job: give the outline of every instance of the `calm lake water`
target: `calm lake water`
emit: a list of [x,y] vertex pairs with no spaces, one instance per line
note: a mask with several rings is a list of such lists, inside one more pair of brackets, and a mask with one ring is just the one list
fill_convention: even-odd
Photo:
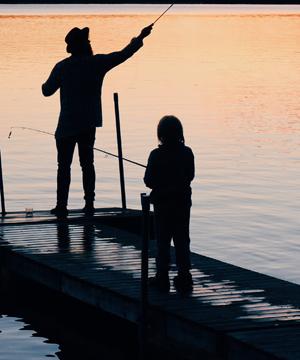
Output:
[[[131,59],[108,74],[103,89],[104,127],[98,130],[96,147],[116,153],[116,148],[112,94],[119,92],[123,136],[124,156],[142,163],[146,163],[149,151],[158,144],[155,133],[158,120],[165,114],[174,114],[183,120],[186,142],[193,149],[196,159],[196,177],[193,183],[193,204],[191,224],[192,249],[197,252],[300,284],[299,256],[300,164],[300,6],[176,6],[159,21],[142,49]],[[56,156],[54,139],[50,136],[15,128],[9,141],[7,137],[11,127],[25,126],[51,132],[55,130],[59,108],[58,94],[51,98],[42,98],[40,88],[55,63],[66,56],[64,38],[70,28],[89,26],[91,40],[95,53],[106,53],[123,48],[144,26],[152,22],[166,7],[155,5],[134,6],[126,5],[43,5],[0,5],[0,26],[1,46],[0,73],[1,118],[0,133],[7,208],[11,211],[32,207],[37,210],[51,208],[55,202]],[[37,333],[19,317],[8,316],[0,309],[0,359],[39,359],[48,357],[65,359],[59,348]],[[96,152],[97,182],[97,207],[120,206],[118,169],[116,160]],[[139,194],[145,190],[143,183],[143,169],[132,165],[125,165],[128,207],[139,208]],[[77,208],[83,206],[80,169],[76,158],[73,166],[70,208]]]
[[[103,87],[104,127],[97,132],[96,147],[116,153],[116,143],[112,92],[119,92],[124,156],[145,164],[150,150],[157,146],[156,127],[158,121],[164,114],[173,114],[182,119],[187,144],[192,147],[196,158],[196,177],[193,183],[193,203],[191,223],[192,249],[199,253],[295,282],[300,284],[299,255],[300,165],[300,6],[180,6],[175,7],[157,23],[151,35],[145,41],[144,47],[132,58],[108,74]],[[123,48],[146,25],[152,22],[165,7],[156,5],[134,6],[130,5],[20,6],[0,5],[1,58],[0,63],[1,83],[0,87],[1,113],[0,136],[7,205],[8,211],[23,210],[27,207],[37,209],[49,209],[55,204],[56,154],[54,139],[50,136],[15,128],[9,141],[7,137],[12,126],[24,126],[54,132],[59,110],[59,94],[47,99],[42,96],[40,88],[55,63],[66,56],[64,37],[73,26],[90,27],[91,42],[95,53],[106,53]],[[96,207],[120,206],[120,197],[117,160],[96,152],[97,182]],[[143,184],[143,169],[133,165],[125,165],[128,205],[132,208],[139,208],[139,194],[146,190]],[[83,207],[80,167],[75,156],[70,197],[70,208]]]
[[59,346],[56,344],[50,344],[47,339],[37,335],[35,331],[23,321],[23,319],[5,315],[3,316],[0,315],[0,329],[2,330],[0,336],[0,360],[15,360],[19,359],[32,360],[39,360],[45,357],[49,358],[60,359],[56,355],[59,351]]

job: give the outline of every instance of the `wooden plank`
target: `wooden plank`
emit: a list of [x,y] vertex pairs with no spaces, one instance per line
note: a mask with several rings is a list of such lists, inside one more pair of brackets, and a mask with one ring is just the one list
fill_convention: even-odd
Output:
[[[262,329],[259,331],[236,332],[229,335],[227,342],[227,347],[229,356],[228,359],[233,360],[241,359],[244,352],[244,347],[246,346],[251,350],[251,354],[255,349],[266,355],[264,357],[274,359],[274,353],[277,359],[284,359],[293,360],[300,359],[300,327],[284,327],[286,328],[268,329]],[[244,355],[242,359],[245,359]]]
[[[194,290],[190,296],[181,297],[172,286],[169,294],[163,294],[151,289],[149,295],[152,333],[153,341],[164,339],[166,343],[174,344],[179,342],[193,356],[203,349],[217,356],[225,356],[229,359],[273,359],[284,355],[278,344],[277,334],[284,334],[291,337],[291,351],[297,359],[300,343],[297,339],[300,326],[300,295],[299,286],[197,254],[192,254]],[[76,212],[70,222],[58,223],[45,212],[35,219],[26,220],[21,214],[16,214],[17,224],[13,222],[13,216],[0,224],[1,228],[0,255],[11,269],[49,287],[128,320],[137,322],[139,311],[140,273],[140,260],[141,240],[138,236],[119,229],[104,225],[96,219],[92,221],[80,218],[81,214]],[[155,242],[150,242],[150,273],[154,275],[154,248]],[[117,209],[105,209],[100,216],[122,216],[122,212]],[[126,216],[137,216],[137,212],[126,211]],[[174,263],[169,274],[173,277],[176,273]],[[171,255],[174,259],[174,249]],[[296,333],[291,329],[297,329]]]

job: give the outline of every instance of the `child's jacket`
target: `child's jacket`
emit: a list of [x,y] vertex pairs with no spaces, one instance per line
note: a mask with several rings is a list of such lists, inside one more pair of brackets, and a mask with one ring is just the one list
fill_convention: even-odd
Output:
[[194,177],[194,156],[192,150],[188,147],[181,143],[177,143],[170,145],[164,144],[153,150],[150,154],[144,178],[145,185],[152,189],[151,196],[151,202],[155,204],[172,202],[171,203],[181,203],[191,204],[191,189],[190,184]]

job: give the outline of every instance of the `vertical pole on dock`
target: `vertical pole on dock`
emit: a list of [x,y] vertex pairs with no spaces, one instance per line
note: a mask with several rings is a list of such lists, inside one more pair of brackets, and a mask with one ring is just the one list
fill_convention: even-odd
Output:
[[148,256],[149,240],[150,218],[150,196],[142,192],[141,197],[141,201],[143,217],[143,235],[142,242],[141,265],[141,309],[140,316],[139,337],[140,353],[139,360],[146,360],[147,356],[147,352],[148,322]]
[[0,184],[1,202],[1,212],[2,216],[5,216],[6,213],[5,204],[4,187],[3,182],[2,165],[1,154],[1,150],[0,153]]
[[120,121],[119,106],[118,93],[114,93],[114,104],[115,110],[116,130],[117,135],[118,153],[119,164],[120,184],[121,191],[122,207],[124,209],[126,209],[126,194],[125,190],[124,169],[123,164],[122,143],[121,136]]

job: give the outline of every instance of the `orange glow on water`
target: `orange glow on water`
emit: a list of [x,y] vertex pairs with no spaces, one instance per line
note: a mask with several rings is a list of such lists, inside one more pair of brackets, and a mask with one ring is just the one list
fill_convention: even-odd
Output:
[[[230,7],[232,14],[227,13],[228,6],[217,12],[215,7],[201,7],[194,13],[188,8],[175,8],[158,22],[142,49],[129,60],[107,74],[103,89],[104,128],[98,130],[96,146],[112,152],[116,152],[112,92],[119,92],[124,156],[145,164],[150,150],[157,145],[156,126],[160,117],[166,114],[176,114],[183,122],[187,144],[192,147],[196,157],[196,178],[193,185],[192,236],[195,250],[227,260],[239,259],[242,266],[255,265],[255,270],[263,270],[268,258],[270,273],[276,274],[271,264],[280,263],[283,243],[287,254],[290,278],[299,282],[298,259],[294,258],[299,231],[299,207],[300,109],[299,105],[300,83],[300,7],[291,7],[283,11],[267,7]],[[54,205],[55,193],[56,161],[55,144],[51,137],[23,131],[14,131],[11,141],[6,139],[11,126],[26,126],[54,132],[59,110],[59,95],[43,99],[40,88],[56,62],[66,57],[64,37],[71,28],[89,26],[92,45],[95,53],[105,53],[121,49],[145,26],[151,23],[161,10],[144,9],[131,12],[130,8],[118,14],[116,5],[92,15],[74,5],[77,14],[42,14],[15,16],[0,16],[1,55],[0,64],[1,83],[0,87],[1,111],[0,135],[8,205],[8,209],[49,208]],[[97,154],[97,206],[120,206],[117,162]],[[130,207],[140,207],[138,193],[145,191],[143,183],[143,169],[127,166],[126,171],[128,203]],[[75,159],[69,207],[82,207],[81,175]]]

